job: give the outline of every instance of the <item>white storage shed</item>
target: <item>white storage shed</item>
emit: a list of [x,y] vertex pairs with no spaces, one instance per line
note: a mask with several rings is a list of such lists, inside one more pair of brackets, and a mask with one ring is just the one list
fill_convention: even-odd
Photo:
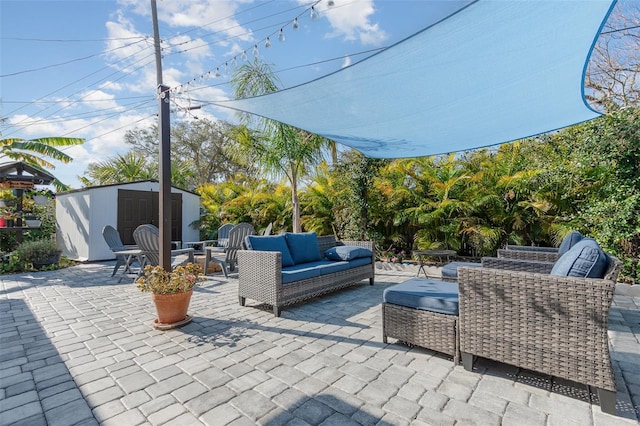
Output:
[[[108,224],[117,229],[124,244],[135,244],[132,234],[134,229],[141,224],[151,223],[158,226],[159,197],[159,182],[150,180],[137,182],[92,187],[58,193],[56,199],[56,236],[58,244],[64,255],[71,259],[82,261],[94,261],[114,259],[112,252],[102,236],[102,229]],[[199,230],[194,224],[200,217],[200,195],[172,186],[172,241],[199,241]]]

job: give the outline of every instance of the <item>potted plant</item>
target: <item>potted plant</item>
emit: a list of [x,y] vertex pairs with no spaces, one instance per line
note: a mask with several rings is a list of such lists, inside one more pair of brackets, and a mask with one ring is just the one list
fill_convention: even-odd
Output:
[[187,316],[187,312],[194,287],[200,282],[202,273],[200,265],[193,263],[187,263],[186,265],[177,267],[171,272],[166,271],[160,266],[147,265],[144,270],[144,274],[137,279],[136,283],[139,290],[152,293],[152,299],[155,305],[158,317],[155,321],[155,328],[166,329],[183,325],[191,321],[191,317]]
[[38,216],[32,215],[24,215],[24,220],[26,224],[29,228],[38,228],[41,226],[42,222]]
[[35,269],[41,269],[45,266],[56,265],[60,262],[61,252],[57,247],[54,241],[49,239],[43,239],[41,240],[36,240],[23,242],[15,251],[18,257],[23,260],[32,263]]
[[15,226],[15,220],[17,217],[17,213],[15,212],[13,208],[9,207],[3,210],[2,215],[3,216],[5,220],[6,226],[10,228]]
[[42,189],[44,190],[32,190],[28,193],[32,198],[35,203],[36,204],[41,205],[45,205],[50,198],[52,198],[53,194],[50,190],[46,189]]
[[16,197],[11,190],[7,189],[3,189],[1,190],[0,191],[0,207],[2,208],[15,206],[17,199]]

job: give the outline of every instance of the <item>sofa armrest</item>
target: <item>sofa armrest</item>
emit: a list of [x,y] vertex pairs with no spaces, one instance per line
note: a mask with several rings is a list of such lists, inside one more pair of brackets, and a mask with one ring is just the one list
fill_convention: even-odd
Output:
[[184,254],[188,255],[189,261],[191,263],[195,262],[194,254],[194,250],[191,246],[191,248],[188,248],[171,250],[171,256],[174,256]]
[[481,259],[483,268],[488,268],[508,270],[540,273],[545,274],[549,274],[554,266],[554,262],[546,262],[529,260],[525,260],[505,258],[484,257]]
[[240,250],[236,253],[238,254],[239,296],[243,298],[248,298],[260,301],[264,303],[275,305],[280,301],[282,290],[282,253],[274,251]]
[[542,261],[551,262],[555,262],[562,256],[556,252],[544,251],[520,250],[498,249],[497,254],[497,258],[508,258],[524,260]]
[[616,389],[609,356],[607,328],[608,316],[616,283],[611,280],[555,276],[544,274],[484,268],[472,268],[462,266],[458,268],[461,352],[491,359],[501,362],[612,391]]

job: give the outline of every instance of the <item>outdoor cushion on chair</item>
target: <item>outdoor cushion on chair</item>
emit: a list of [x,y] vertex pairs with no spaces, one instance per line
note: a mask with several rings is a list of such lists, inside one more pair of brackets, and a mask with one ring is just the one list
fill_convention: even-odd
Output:
[[572,231],[564,238],[561,244],[558,249],[558,253],[561,255],[565,253],[570,250],[573,246],[584,238],[584,237],[580,232],[576,231]]
[[328,259],[338,261],[342,260],[347,261],[359,258],[370,257],[372,256],[372,251],[366,248],[357,246],[348,246],[338,246],[327,249],[324,253],[324,256]]
[[608,265],[608,259],[606,255],[595,240],[589,238],[585,238],[578,242],[555,263],[551,271],[551,275],[574,277],[599,278],[603,278]]
[[284,235],[264,236],[249,235],[245,237],[245,244],[249,250],[266,251],[278,251],[282,253],[282,266],[285,267],[292,266],[295,264],[288,247]]
[[482,263],[460,262],[452,262],[447,264],[442,267],[441,274],[444,279],[455,281],[457,278],[458,274],[457,270],[459,266],[482,267]]
[[399,284],[385,289],[383,293],[383,301],[386,303],[430,311],[450,315],[458,315],[458,283],[453,283],[430,279],[414,278]]
[[295,264],[300,264],[322,260],[322,256],[319,249],[317,234],[315,232],[303,233],[290,233],[286,232],[284,236],[292,258]]

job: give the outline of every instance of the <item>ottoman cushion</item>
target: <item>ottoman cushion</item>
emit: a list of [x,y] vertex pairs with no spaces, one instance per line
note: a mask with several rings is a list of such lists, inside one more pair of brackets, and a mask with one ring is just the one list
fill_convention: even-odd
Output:
[[480,267],[483,265],[481,263],[463,262],[452,262],[443,266],[441,273],[443,278],[452,279],[456,280],[458,275],[457,270],[458,266]]
[[431,279],[414,278],[399,284],[385,289],[383,293],[383,301],[387,303],[444,314],[454,315],[458,315],[458,284],[454,283]]

